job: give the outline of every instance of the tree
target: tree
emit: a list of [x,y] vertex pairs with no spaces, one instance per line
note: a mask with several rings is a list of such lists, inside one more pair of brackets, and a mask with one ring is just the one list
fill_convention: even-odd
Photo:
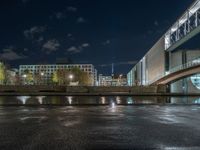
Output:
[[18,74],[17,73],[15,77],[15,81],[14,85],[22,85],[22,81],[20,75]]
[[58,72],[56,70],[53,74],[52,79],[53,83],[54,83],[58,84],[59,80],[58,79]]
[[29,70],[25,70],[24,73],[24,83],[30,85],[34,83],[34,80],[33,75]]
[[88,73],[83,71],[78,68],[74,68],[71,70],[71,74],[75,75],[74,76],[74,81],[78,81],[80,85],[86,86],[87,85],[91,85],[92,83],[91,77]]
[[0,84],[5,84],[6,76],[6,68],[4,64],[2,63],[0,63]]
[[[52,79],[53,83],[55,83],[59,85],[70,85],[70,82],[78,82],[80,86],[81,85],[90,85],[92,84],[91,77],[88,73],[83,71],[78,68],[73,68],[70,70],[66,69],[62,69],[58,70],[53,74]],[[70,79],[70,76],[74,77]]]
[[38,73],[34,75],[34,84],[37,85],[41,85],[43,80],[41,75],[42,74]]

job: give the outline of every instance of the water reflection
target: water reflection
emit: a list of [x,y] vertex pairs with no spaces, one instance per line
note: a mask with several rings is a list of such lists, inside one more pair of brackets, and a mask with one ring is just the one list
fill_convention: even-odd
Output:
[[111,107],[114,108],[116,107],[116,105],[114,101],[112,102],[111,103]]
[[69,96],[66,97],[69,105],[71,105],[73,101],[73,97]]
[[27,101],[30,97],[31,96],[17,96],[17,99],[21,101],[23,105],[25,105]]
[[43,99],[47,96],[37,96],[36,99],[38,99],[39,104],[43,104]]
[[100,104],[106,104],[106,97],[100,97]]
[[200,104],[200,98],[199,98],[195,100],[194,103],[196,104]]
[[116,98],[116,100],[117,104],[121,104],[121,99],[118,95]]
[[117,97],[111,96],[81,96],[52,96],[6,96],[0,96],[0,105],[62,105],[66,106],[71,105],[108,105],[113,108],[114,108],[118,105],[133,105],[144,104],[146,105],[153,104],[200,104],[200,97],[134,97],[128,96],[130,97],[122,96],[115,96]]
[[128,97],[127,100],[127,104],[131,104],[129,105],[133,104],[133,99],[130,97]]

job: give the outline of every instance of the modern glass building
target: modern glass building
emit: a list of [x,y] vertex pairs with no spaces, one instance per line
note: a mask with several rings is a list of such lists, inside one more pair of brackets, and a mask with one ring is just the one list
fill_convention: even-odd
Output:
[[[175,74],[179,71],[184,71],[195,66],[186,67],[189,63],[196,64],[192,61],[199,61],[200,55],[200,46],[199,41],[200,37],[199,32],[200,34],[200,0],[195,0],[191,5],[183,14],[169,29],[148,51],[145,55],[133,68],[127,75],[128,81],[128,86],[133,86],[137,84],[142,85],[163,84],[156,82],[161,79],[166,80],[165,77],[173,73]],[[169,82],[166,81],[166,84],[170,85],[171,92],[180,93],[200,93],[200,76],[198,73],[200,73],[200,70],[198,71],[196,76],[191,70],[191,74],[178,78],[178,77],[171,80],[168,79]],[[196,41],[196,45],[195,47],[194,41]],[[200,64],[200,62],[197,63]]]

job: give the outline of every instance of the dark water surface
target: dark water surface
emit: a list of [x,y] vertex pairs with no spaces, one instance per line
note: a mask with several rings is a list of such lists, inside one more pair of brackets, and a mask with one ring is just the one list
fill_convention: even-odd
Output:
[[0,97],[0,150],[40,150],[87,149],[167,149],[165,150],[178,149],[184,150],[191,149],[200,150],[200,99],[197,97],[167,98],[159,97],[26,97],[20,96],[22,97]]
[[97,106],[104,105],[136,105],[141,104],[145,105],[156,104],[200,104],[200,97],[149,97],[151,96],[143,97],[135,97],[117,96],[113,97],[113,96],[108,97],[90,96],[74,96],[76,97],[68,96],[0,96],[0,105],[39,105],[37,106],[46,105],[59,105],[63,106],[82,105],[99,105]]

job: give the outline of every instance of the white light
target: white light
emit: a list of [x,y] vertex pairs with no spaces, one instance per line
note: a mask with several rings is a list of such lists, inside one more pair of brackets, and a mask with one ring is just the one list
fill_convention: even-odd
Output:
[[72,79],[73,79],[74,76],[73,75],[69,75],[69,78]]
[[120,104],[121,102],[121,100],[119,96],[117,96],[116,99],[117,104]]
[[199,90],[200,90],[200,74],[195,75],[190,77],[193,85]]
[[127,100],[127,104],[129,105],[133,104],[133,99],[130,97],[128,97]]
[[42,71],[41,76],[44,76],[44,72],[43,73]]
[[104,104],[106,103],[106,98],[105,97],[101,97],[101,103]]
[[18,96],[17,99],[19,99],[22,103],[24,106],[26,103],[26,101],[31,97],[29,96]]
[[24,73],[23,78],[26,78],[28,76],[25,74]]
[[112,108],[115,108],[116,106],[116,105],[113,101],[111,104]]
[[167,70],[166,75],[169,75],[171,73],[168,71]]
[[69,104],[71,105],[73,100],[73,97],[69,96],[67,98]]
[[43,104],[43,99],[47,96],[37,96],[39,97],[35,97],[37,98],[39,103],[42,104]]

